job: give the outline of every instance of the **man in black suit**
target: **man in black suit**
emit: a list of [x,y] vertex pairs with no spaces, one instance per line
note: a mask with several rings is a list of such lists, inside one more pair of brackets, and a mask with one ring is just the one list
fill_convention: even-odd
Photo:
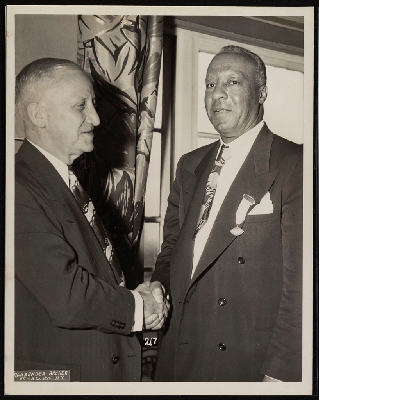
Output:
[[208,68],[206,79],[205,105],[209,119],[220,135],[220,140],[184,155],[179,162],[169,198],[164,227],[164,240],[152,279],[152,288],[160,288],[164,285],[172,300],[171,318],[162,341],[156,373],[156,381],[302,381],[302,147],[272,133],[263,121],[263,104],[267,95],[265,64],[256,54],[237,46],[226,46],[214,57]]
[[70,166],[77,157],[93,150],[93,128],[101,123],[96,112],[93,85],[82,69],[71,61],[55,59],[40,59],[26,66],[19,74],[16,81],[16,104],[24,123],[26,138],[16,156],[15,175],[15,371],[34,370],[38,371],[55,370],[67,371],[67,379],[74,381],[139,381],[141,368],[141,348],[134,332],[147,328],[161,328],[169,304],[156,302],[144,284],[132,291],[127,289],[107,231],[100,220],[88,195],[81,186]]

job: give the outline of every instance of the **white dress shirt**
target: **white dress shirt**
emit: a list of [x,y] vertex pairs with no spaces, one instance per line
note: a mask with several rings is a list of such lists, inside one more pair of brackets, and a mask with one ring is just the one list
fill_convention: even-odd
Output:
[[[30,143],[43,154],[46,158],[53,166],[59,174],[69,189],[69,180],[68,165],[67,165],[59,159],[34,143],[28,139],[29,144]],[[143,327],[143,319],[144,315],[143,304],[143,300],[140,294],[135,290],[131,291],[135,299],[134,324],[132,328],[132,332],[138,331],[142,331]]]
[[[258,135],[265,123],[262,121],[247,132],[228,144],[231,155],[231,157],[222,167],[208,220],[198,232],[195,239],[193,259],[192,277],[205,247],[216,218],[223,202],[230,188],[233,181],[236,177],[239,170],[242,166],[252,147]],[[220,138],[220,147],[224,143]]]

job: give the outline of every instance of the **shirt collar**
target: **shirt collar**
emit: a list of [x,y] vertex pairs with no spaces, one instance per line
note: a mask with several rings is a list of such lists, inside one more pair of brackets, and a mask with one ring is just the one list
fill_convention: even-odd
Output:
[[[255,126],[251,129],[240,136],[228,144],[232,158],[245,158],[249,152],[262,128],[266,123],[262,120]],[[226,143],[224,143],[220,137],[220,146]]]
[[63,162],[56,157],[37,145],[28,139],[26,140],[33,145],[38,151],[40,151],[53,166],[59,174],[68,187],[69,185],[69,181],[68,166]]

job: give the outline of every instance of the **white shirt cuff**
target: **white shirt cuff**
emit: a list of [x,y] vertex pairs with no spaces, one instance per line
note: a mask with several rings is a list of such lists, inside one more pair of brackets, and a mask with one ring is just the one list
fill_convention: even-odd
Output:
[[141,296],[138,291],[134,290],[130,290],[133,295],[135,299],[135,300],[134,323],[132,328],[132,332],[142,331],[143,330],[144,316],[143,304],[143,300]]

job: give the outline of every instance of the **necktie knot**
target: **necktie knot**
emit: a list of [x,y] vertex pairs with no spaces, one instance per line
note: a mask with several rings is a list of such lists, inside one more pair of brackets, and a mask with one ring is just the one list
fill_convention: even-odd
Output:
[[231,154],[229,146],[223,144],[220,149],[220,152],[216,160],[216,162],[218,162],[222,165],[223,165],[232,157]]

